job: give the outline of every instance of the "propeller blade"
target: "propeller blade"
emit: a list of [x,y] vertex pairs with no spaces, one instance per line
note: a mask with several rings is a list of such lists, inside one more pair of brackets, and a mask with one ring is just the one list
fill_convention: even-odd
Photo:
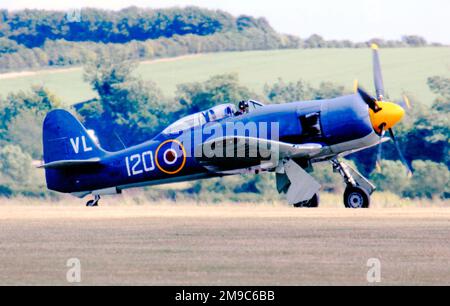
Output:
[[374,44],[372,44],[373,56],[373,65],[374,81],[376,92],[376,96],[379,101],[382,101],[384,96],[385,96],[385,92],[383,79],[381,67],[381,63],[379,54],[378,49],[378,45]]
[[381,110],[377,103],[377,100],[366,92],[365,90],[360,87],[358,87],[357,90],[358,93],[361,97],[364,100],[371,110],[375,112],[375,113]]
[[407,110],[411,110],[412,108],[410,100],[408,97],[409,96],[403,95],[402,98],[404,98],[400,101],[396,103],[399,104],[403,109]]
[[376,164],[376,169],[378,173],[379,171],[379,174],[382,170],[381,162],[382,148],[382,143],[380,143],[378,148]]
[[383,142],[382,141],[384,137],[386,132],[383,124],[383,126],[380,127],[381,131],[380,136],[380,143],[378,146],[377,158],[376,163],[376,168],[378,172],[381,172],[382,168],[381,164],[382,154],[382,146]]
[[408,96],[407,95],[403,95],[403,100],[406,105],[407,108],[410,109],[412,108],[410,100]]
[[360,82],[356,79],[355,78],[354,83],[353,91],[355,94],[358,93],[359,83]]
[[401,160],[401,161],[407,169],[408,176],[411,177],[413,173],[413,171],[411,167],[405,158],[402,151],[401,150],[397,139],[392,129],[389,129],[389,132]]

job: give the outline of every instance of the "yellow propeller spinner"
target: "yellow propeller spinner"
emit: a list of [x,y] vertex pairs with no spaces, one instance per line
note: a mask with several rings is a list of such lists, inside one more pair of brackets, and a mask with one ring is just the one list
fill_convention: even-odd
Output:
[[[382,129],[386,131],[387,130],[394,127],[398,123],[401,121],[405,114],[405,110],[397,104],[392,102],[379,101],[377,100],[376,104],[381,109],[376,112],[369,108],[369,114],[372,125],[374,129],[377,133],[382,133]],[[355,80],[354,85],[354,90],[356,94],[359,85],[357,80]]]
[[377,105],[382,109],[377,112],[372,111],[374,110],[369,109],[369,113],[371,122],[374,129],[377,133],[381,133],[382,129],[387,130],[392,128],[401,121],[405,114],[404,109],[400,106],[394,103],[390,102],[377,101]]

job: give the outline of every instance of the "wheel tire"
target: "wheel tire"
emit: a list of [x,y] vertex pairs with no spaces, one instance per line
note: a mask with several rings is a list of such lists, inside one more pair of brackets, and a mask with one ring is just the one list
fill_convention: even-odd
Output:
[[347,187],[344,193],[344,204],[346,208],[358,209],[363,208],[369,208],[370,206],[370,196],[368,192],[364,189],[359,187],[348,186],[350,187]]
[[312,199],[311,199],[307,201],[298,203],[293,205],[296,208],[317,208],[319,205],[320,199],[319,194],[315,194]]

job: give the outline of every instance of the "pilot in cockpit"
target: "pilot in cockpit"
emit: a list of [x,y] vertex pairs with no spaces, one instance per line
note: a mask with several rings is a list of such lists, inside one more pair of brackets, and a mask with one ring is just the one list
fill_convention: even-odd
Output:
[[239,110],[238,111],[235,115],[237,116],[241,115],[246,114],[249,112],[249,105],[247,101],[240,101],[238,105]]

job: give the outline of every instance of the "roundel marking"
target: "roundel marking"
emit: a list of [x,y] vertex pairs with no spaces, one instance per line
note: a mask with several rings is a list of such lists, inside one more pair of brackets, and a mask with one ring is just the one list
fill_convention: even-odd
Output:
[[178,158],[177,152],[176,151],[172,149],[169,149],[165,151],[163,155],[164,162],[169,165],[173,165],[176,161]]
[[[166,140],[157,147],[155,154],[155,159],[156,165],[160,171],[161,171],[167,174],[172,174],[170,175],[176,174],[181,171],[184,167],[186,162],[186,152],[184,147],[180,141],[176,140]],[[159,152],[162,147],[168,143],[173,143],[177,144],[180,148],[182,152],[182,157],[183,159],[181,164],[178,168],[174,170],[170,170],[164,169],[164,167],[160,164],[159,159]],[[175,164],[179,157],[177,152],[174,149],[170,148],[163,153],[164,164],[165,162],[164,166],[168,165],[169,166]]]

